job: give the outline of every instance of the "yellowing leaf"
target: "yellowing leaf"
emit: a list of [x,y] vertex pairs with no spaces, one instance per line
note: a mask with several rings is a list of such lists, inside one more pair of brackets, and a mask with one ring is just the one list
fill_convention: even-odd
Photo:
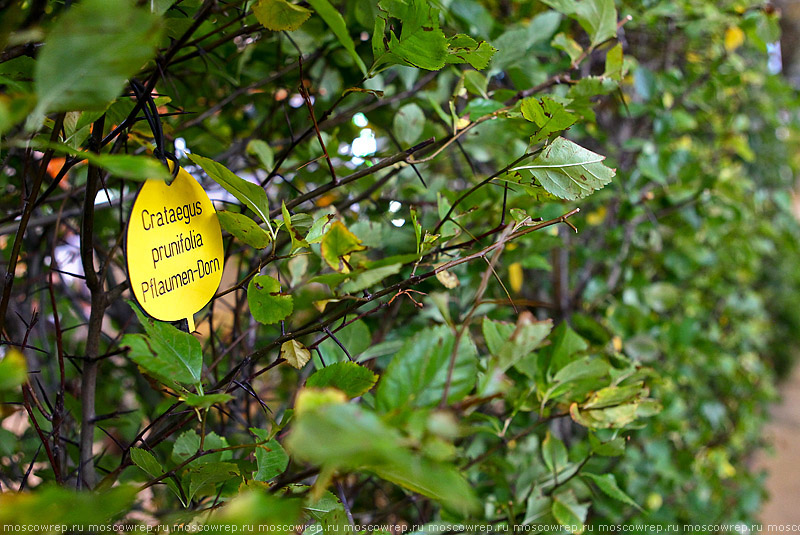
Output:
[[602,224],[605,218],[607,211],[604,205],[586,215],[586,220],[587,223],[592,226],[596,226]]
[[449,271],[444,270],[436,273],[436,278],[448,289],[452,289],[456,288],[459,284],[459,280],[456,275]]
[[314,408],[330,404],[337,404],[346,402],[348,399],[344,392],[335,388],[303,388],[298,394],[295,403],[294,411],[296,415],[300,415],[314,409]]
[[521,291],[523,280],[523,270],[522,266],[520,262],[513,262],[509,267],[509,279],[510,285],[512,289],[515,293],[519,293]]
[[303,7],[292,4],[285,0],[259,0],[253,8],[253,12],[257,19],[265,28],[275,31],[293,31],[298,29],[311,15],[311,11]]
[[27,377],[27,368],[25,359],[23,355],[19,350],[13,348],[8,350],[4,358],[0,362],[0,391],[5,390],[10,390],[20,385],[26,381]]
[[280,354],[281,358],[283,358],[292,366],[298,369],[302,369],[310,359],[311,356],[309,350],[301,343],[295,340],[290,340],[285,342],[281,345]]
[[743,31],[738,26],[734,26],[727,29],[725,33],[724,40],[724,46],[727,52],[731,52],[735,50],[743,44],[745,39],[745,35]]
[[360,251],[366,248],[361,244],[361,240],[348,230],[346,226],[338,220],[331,225],[329,230],[322,239],[321,248],[321,254],[330,267],[338,271],[343,271],[347,268],[346,262],[352,252]]

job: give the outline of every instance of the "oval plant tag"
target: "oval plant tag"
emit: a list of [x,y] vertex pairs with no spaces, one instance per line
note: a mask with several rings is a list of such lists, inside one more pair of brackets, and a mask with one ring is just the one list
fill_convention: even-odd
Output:
[[129,278],[133,292],[140,306],[152,317],[164,321],[187,319],[190,332],[194,330],[193,315],[209,302],[219,287],[222,275],[224,255],[220,225],[212,203],[198,182],[181,167],[172,184],[157,180],[149,180],[144,183],[135,200],[128,223],[126,246],[126,255]]

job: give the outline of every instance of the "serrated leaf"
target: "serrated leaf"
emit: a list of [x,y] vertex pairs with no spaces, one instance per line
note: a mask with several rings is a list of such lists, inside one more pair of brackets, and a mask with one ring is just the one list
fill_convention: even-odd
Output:
[[550,193],[562,199],[575,200],[585,197],[609,183],[615,174],[615,170],[607,167],[602,163],[605,157],[590,151],[573,142],[562,137],[558,137],[544,149],[542,153],[529,164],[512,169],[521,173],[523,177],[527,175],[534,179]]
[[458,34],[447,40],[447,52],[446,63],[467,63],[477,70],[481,70],[486,69],[492,57],[498,50],[487,42],[483,41],[479,42],[467,35],[462,34]]
[[448,41],[439,26],[439,11],[425,0],[411,0],[407,3],[399,0],[382,0],[378,7],[388,15],[403,21],[400,36],[390,30],[386,46],[384,44],[385,16],[378,16],[372,42],[375,61],[373,68],[384,63],[409,65],[428,70],[441,70],[446,64]]
[[257,275],[251,279],[248,285],[247,298],[251,313],[254,319],[263,324],[273,324],[285,319],[293,311],[293,300],[291,296],[280,294],[280,282],[268,275]]
[[582,473],[584,477],[588,478],[594,482],[602,492],[612,498],[632,506],[640,510],[642,510],[640,506],[618,486],[615,476],[609,473],[601,475],[589,473]]
[[[132,447],[129,452],[132,462],[153,478],[157,478],[163,475],[165,471],[162,466],[150,452],[140,448]],[[165,478],[163,481],[172,492],[186,505],[182,494],[175,480],[171,478]]]
[[196,431],[192,430],[187,430],[177,437],[174,443],[171,458],[173,462],[178,463],[184,462],[198,451],[200,446],[200,438]]
[[234,212],[220,210],[216,212],[222,228],[244,243],[258,249],[262,249],[267,247],[271,240],[270,235],[255,222],[250,218],[242,214]]
[[164,470],[160,463],[156,460],[152,453],[141,448],[133,447],[130,450],[131,461],[137,466],[154,478],[161,476],[164,472]]
[[[451,356],[455,342],[455,337],[451,330],[445,326],[424,329],[407,341],[399,352],[395,355],[381,379],[376,392],[376,407],[384,412],[405,407],[434,407],[441,401],[449,372]],[[477,351],[471,338],[465,335],[460,342],[456,356],[448,392],[447,403],[453,403],[463,398],[474,387],[476,379]]]
[[34,76],[38,102],[35,115],[42,115],[49,111],[102,110],[119,95],[128,79],[135,74],[154,56],[161,37],[161,24],[159,18],[125,0],[83,0],[58,18],[37,57]]
[[305,346],[296,340],[288,340],[281,345],[280,354],[281,358],[283,358],[292,366],[300,370],[310,360],[311,356],[310,352]]
[[347,269],[343,259],[354,252],[366,249],[361,243],[361,240],[348,230],[346,226],[340,221],[336,221],[330,227],[328,231],[321,240],[321,253],[323,258],[330,267],[338,271],[343,271]]
[[317,371],[308,378],[305,386],[317,388],[333,387],[343,391],[350,398],[361,396],[370,390],[377,381],[378,376],[370,370],[353,362],[338,362],[330,365]]
[[191,161],[200,166],[210,177],[227,191],[253,211],[266,223],[270,230],[268,200],[265,190],[258,185],[247,181],[239,177],[222,165],[210,159],[194,154],[188,154]]
[[273,31],[293,31],[298,29],[311,15],[311,11],[303,7],[292,4],[285,0],[259,0],[253,7],[253,12],[259,22],[266,28]]
[[354,60],[364,76],[367,76],[367,70],[365,64],[356,51],[354,43],[348,32],[346,24],[341,14],[326,0],[307,0],[309,3],[331,29],[340,43]]
[[578,21],[591,38],[592,46],[596,46],[605,41],[616,36],[617,30],[617,15],[614,0],[582,0],[576,3],[576,8],[575,15]]
[[199,465],[189,472],[189,493],[187,498],[190,502],[198,492],[204,492],[210,494],[214,494],[214,487],[219,483],[224,482],[236,477],[240,477],[238,468],[236,464],[224,462],[214,462]]
[[575,527],[579,528],[571,532],[577,534],[583,533],[584,529],[583,523],[585,520],[589,508],[588,504],[579,504],[572,491],[553,497],[551,512],[558,523],[566,527]]
[[[257,481],[267,481],[283,473],[288,466],[289,458],[284,449],[276,439],[272,438],[267,442],[256,447],[255,454],[257,465],[257,471],[252,477]],[[250,431],[254,433],[260,440],[266,440],[269,435],[268,431],[250,427]]]
[[[314,463],[325,471],[342,470],[367,470],[386,480],[439,501],[450,509],[464,513],[475,510],[477,504],[467,483],[454,467],[428,458],[418,452],[406,448],[399,432],[386,424],[374,413],[360,406],[344,402],[344,395],[338,402],[331,398],[325,401],[320,398],[320,390],[303,390],[298,397],[297,404],[310,405],[297,413],[291,432],[285,444],[290,453],[299,460]],[[304,398],[309,396],[316,399],[315,403],[305,403]]]
[[577,121],[578,117],[565,109],[564,105],[556,101],[549,97],[543,97],[540,101],[532,97],[524,99],[521,103],[521,111],[524,118],[536,124],[540,129],[536,134],[531,137],[530,144],[536,144],[545,140],[553,134],[565,130],[571,126]]
[[593,47],[615,36],[617,28],[617,15],[613,0],[543,0],[545,4],[577,20],[589,36]]
[[129,302],[147,334],[128,334],[123,337],[121,344],[130,347],[129,357],[152,375],[169,385],[174,381],[186,384],[196,384],[200,381],[202,369],[202,349],[199,341],[192,335],[179,330],[168,323],[161,322],[150,319],[144,316],[137,306]]

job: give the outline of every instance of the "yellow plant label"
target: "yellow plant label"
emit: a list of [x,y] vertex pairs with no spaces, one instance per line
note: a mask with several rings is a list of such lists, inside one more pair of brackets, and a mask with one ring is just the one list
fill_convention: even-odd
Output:
[[193,315],[209,302],[219,287],[222,275],[224,255],[220,226],[212,203],[198,182],[181,167],[171,185],[159,180],[148,180],[142,186],[134,203],[127,228],[126,254],[129,280],[137,301],[149,315],[159,320],[173,321],[187,318],[190,332],[194,330]]

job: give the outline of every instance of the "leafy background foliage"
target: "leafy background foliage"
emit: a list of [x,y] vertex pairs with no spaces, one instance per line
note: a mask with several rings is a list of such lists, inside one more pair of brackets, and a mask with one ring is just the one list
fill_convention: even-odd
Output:
[[[776,12],[752,2],[565,0],[495,3],[412,0],[201,2],[83,0],[72,5],[34,3],[6,6],[0,36],[3,256],[8,273],[0,306],[3,339],[0,519],[5,523],[176,522],[303,525],[308,533],[345,531],[353,524],[445,525],[468,520],[489,525],[562,524],[579,533],[586,525],[633,522],[753,522],[763,498],[762,476],[749,470],[778,376],[791,366],[797,325],[798,232],[791,186],[797,169],[797,96],[768,66],[767,45],[778,40]],[[157,158],[161,148],[127,82],[133,76],[152,94],[169,147],[216,201],[226,241],[225,277],[219,293],[198,317],[195,334],[147,318],[128,297],[121,237],[139,180],[167,176]]]

